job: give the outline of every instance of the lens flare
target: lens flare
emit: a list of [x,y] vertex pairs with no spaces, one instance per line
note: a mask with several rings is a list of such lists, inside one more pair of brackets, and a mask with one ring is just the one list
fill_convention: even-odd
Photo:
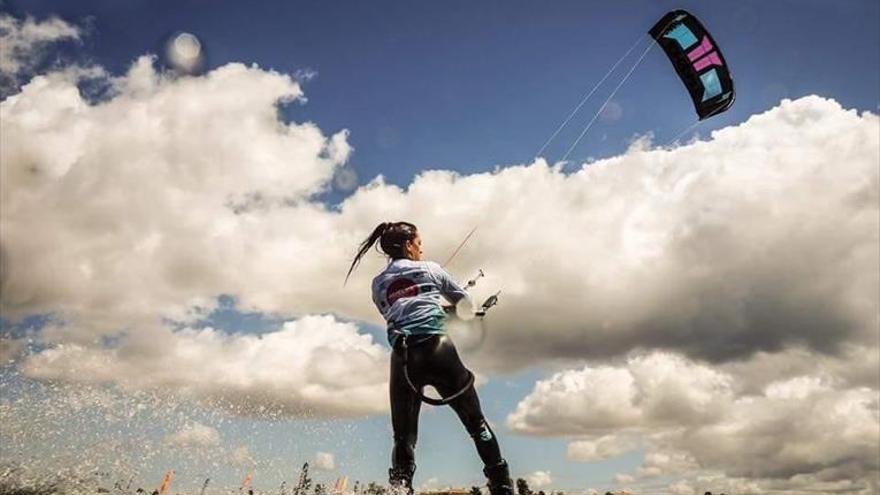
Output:
[[167,45],[166,53],[169,65],[178,71],[187,74],[193,74],[197,72],[201,69],[203,63],[204,57],[202,44],[196,36],[190,33],[182,32],[172,37]]
[[475,316],[473,301],[469,297],[464,297],[458,301],[458,302],[455,306],[455,310],[456,316],[460,319],[464,321],[468,321],[472,320]]

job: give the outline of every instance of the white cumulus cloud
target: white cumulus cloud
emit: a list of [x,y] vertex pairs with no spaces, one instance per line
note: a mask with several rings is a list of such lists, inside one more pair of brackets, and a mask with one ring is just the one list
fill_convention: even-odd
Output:
[[551,472],[547,471],[539,470],[526,475],[525,478],[531,488],[538,489],[546,487],[552,484],[553,480],[552,477]]
[[[345,290],[338,286],[356,245],[378,221],[407,217],[421,226],[427,255],[438,259],[449,253],[486,211],[494,214],[456,259],[456,273],[471,274],[482,265],[490,275],[483,288],[503,287],[503,300],[492,316],[490,336],[481,360],[486,365],[515,368],[547,359],[621,355],[637,347],[662,347],[713,360],[726,360],[801,345],[830,354],[845,344],[868,344],[876,323],[878,286],[871,269],[877,265],[877,117],[844,110],[835,102],[812,96],[783,104],[736,127],[716,131],[712,140],[670,150],[634,148],[622,156],[596,162],[569,176],[541,161],[465,176],[443,171],[424,172],[405,190],[376,179],[355,191],[335,212],[309,198],[328,187],[351,151],[342,131],[327,139],[313,124],[279,123],[275,104],[303,95],[291,77],[233,63],[196,78],[174,79],[156,73],[149,59],[142,58],[117,82],[115,96],[98,104],[84,101],[68,77],[39,76],[2,102],[2,262],[0,306],[9,317],[51,312],[66,320],[66,340],[90,341],[97,336],[169,318],[182,321],[213,306],[217,294],[235,294],[247,310],[293,314],[332,312],[359,320],[379,322],[367,296],[368,282],[383,260],[370,256]],[[818,213],[810,206],[819,200],[825,205]]]
[[[0,103],[0,311],[13,321],[34,314],[53,314],[53,324],[39,333],[39,351],[17,363],[29,376],[49,380],[116,384],[130,388],[169,388],[247,414],[274,413],[343,416],[384,412],[387,351],[357,333],[360,322],[383,323],[369,299],[369,281],[385,260],[371,253],[345,289],[340,285],[357,244],[382,220],[409,219],[421,227],[427,257],[442,261],[475,224],[481,226],[451,268],[461,279],[484,267],[488,275],[474,291],[479,298],[503,288],[501,302],[487,320],[488,341],[470,361],[481,372],[568,360],[596,363],[543,380],[509,417],[511,427],[532,434],[573,436],[569,457],[584,460],[611,457],[632,448],[633,433],[659,445],[662,440],[705,465],[722,464],[680,438],[651,436],[683,425],[702,436],[731,420],[748,397],[764,411],[784,394],[795,402],[824,399],[829,407],[845,403],[861,414],[874,406],[855,399],[876,388],[878,300],[880,122],[875,114],[844,109],[834,100],[813,96],[785,102],[741,124],[714,132],[710,139],[671,149],[653,149],[643,139],[622,155],[586,164],[571,175],[543,161],[502,165],[492,172],[463,175],[441,170],[425,171],[403,187],[364,177],[362,187],[344,167],[352,151],[345,129],[327,134],[314,124],[283,121],[277,107],[305,97],[295,77],[235,62],[195,77],[179,78],[156,71],[151,57],[141,57],[121,76],[107,81],[112,90],[99,102],[82,97],[73,72],[50,72],[33,78]],[[279,315],[291,323],[261,336],[194,328],[225,293],[237,298],[241,310]],[[42,40],[77,39],[78,30],[63,22],[7,21],[5,30],[37,47]],[[338,208],[330,208],[315,198],[333,187],[357,187]],[[825,373],[836,380],[815,389],[788,381]],[[787,452],[778,473],[802,470],[809,462]],[[733,476],[773,476],[773,470],[734,464]],[[859,442],[845,434],[848,446],[814,462],[838,463]],[[766,412],[769,424],[786,422]],[[811,360],[824,371],[810,371]]]
[[[596,435],[670,425],[710,422],[721,416],[732,397],[730,379],[707,366],[692,363],[674,354],[658,352],[653,354],[630,357],[626,367],[600,366],[560,372],[536,384],[533,392],[520,402],[507,421],[509,427],[524,433],[543,435]],[[593,456],[591,449],[616,443],[614,437],[603,437],[590,444],[580,444],[573,447],[574,455]],[[611,450],[620,450],[622,447],[604,447]]]
[[57,17],[53,17],[40,21],[27,17],[22,20],[7,14],[0,14],[0,95],[12,90],[21,75],[33,69],[42,59],[45,55],[46,49],[50,44],[65,40],[79,40],[82,34],[81,29]]
[[[642,464],[632,475],[634,480],[674,476],[692,480],[715,472],[714,486],[753,485],[759,490],[772,486],[794,489],[846,481],[848,489],[856,491],[869,489],[880,470],[880,456],[875,449],[880,442],[880,425],[877,421],[880,399],[876,387],[854,386],[832,374],[814,369],[813,373],[771,381],[758,391],[740,385],[738,376],[662,352],[632,357],[622,366],[588,367],[561,372],[539,383],[508,418],[508,426],[519,432],[536,435],[553,435],[573,438],[568,451],[569,460],[588,462],[603,460],[644,445],[647,450]],[[611,407],[620,407],[620,415],[611,422]],[[755,359],[759,367],[765,366],[765,355]],[[748,366],[744,363],[732,368],[741,371]],[[752,380],[751,373],[745,372],[745,380]]]
[[[518,367],[550,357],[607,359],[640,348],[666,348],[719,363],[798,346],[833,354],[846,345],[873,345],[880,291],[875,275],[878,259],[878,121],[876,115],[845,110],[832,100],[809,97],[786,102],[737,126],[714,132],[710,140],[672,149],[652,149],[641,142],[621,156],[597,161],[570,175],[543,162],[499,168],[496,172],[463,176],[443,171],[423,172],[406,190],[376,182],[359,189],[343,204],[342,215],[372,213],[371,218],[384,218],[402,210],[422,228],[427,252],[439,243],[448,253],[473,224],[481,227],[456,259],[456,270],[468,275],[483,267],[503,290],[501,303],[493,314],[484,359],[498,367]],[[453,235],[446,226],[463,226]],[[444,204],[443,212],[430,205]]]
[[628,474],[622,473],[616,473],[613,479],[615,483],[619,484],[623,484],[632,483],[635,479],[634,477]]
[[628,452],[636,450],[639,446],[639,442],[637,438],[625,435],[615,435],[611,434],[602,436],[591,440],[580,440],[571,442],[568,446],[566,454],[567,459],[576,462],[596,462],[616,457]]

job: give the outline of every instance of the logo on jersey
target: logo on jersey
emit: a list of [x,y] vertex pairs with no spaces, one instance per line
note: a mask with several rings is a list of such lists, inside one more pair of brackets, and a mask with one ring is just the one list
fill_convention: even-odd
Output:
[[393,305],[394,302],[402,298],[414,297],[419,294],[419,288],[411,279],[398,279],[389,285],[386,291],[386,298],[389,305]]

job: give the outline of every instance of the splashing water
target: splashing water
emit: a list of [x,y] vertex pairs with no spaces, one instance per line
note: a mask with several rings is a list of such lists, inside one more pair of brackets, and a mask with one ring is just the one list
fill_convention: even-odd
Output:
[[[159,488],[164,472],[173,469],[176,473],[168,494],[197,494],[238,493],[242,474],[256,468],[262,485],[275,486],[273,490],[255,493],[277,493],[282,479],[293,479],[302,460],[281,454],[273,458],[253,449],[256,442],[248,442],[249,438],[267,434],[263,430],[288,426],[283,413],[266,409],[244,410],[237,404],[221,404],[223,398],[212,398],[210,405],[181,391],[146,390],[126,390],[116,386],[39,381],[28,377],[12,366],[0,367],[0,495],[69,494],[73,495],[103,493],[120,494],[152,493]],[[343,446],[367,456],[373,454],[349,431],[353,424],[342,421],[310,419],[304,421],[309,434],[323,439],[338,435],[349,438]],[[203,484],[210,477],[210,485]]]

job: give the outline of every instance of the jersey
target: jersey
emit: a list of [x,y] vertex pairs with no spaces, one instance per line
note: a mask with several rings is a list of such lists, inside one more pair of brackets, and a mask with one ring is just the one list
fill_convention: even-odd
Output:
[[372,280],[372,297],[374,303],[388,324],[388,341],[394,347],[400,332],[407,335],[420,335],[441,334],[445,332],[444,326],[446,314],[443,308],[444,299],[454,304],[469,295],[438,263],[427,261],[415,261],[407,259],[395,259],[389,263],[385,270]]

